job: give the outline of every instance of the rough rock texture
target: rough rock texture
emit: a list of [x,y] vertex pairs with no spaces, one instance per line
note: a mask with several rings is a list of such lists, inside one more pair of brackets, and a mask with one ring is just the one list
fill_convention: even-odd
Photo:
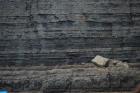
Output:
[[87,93],[99,91],[123,91],[132,90],[136,85],[136,84],[140,83],[140,71],[137,69],[132,68],[128,69],[121,68],[117,67],[99,68],[95,67],[89,67],[77,66],[68,68],[66,65],[67,68],[57,68],[51,69],[48,67],[41,66],[39,67],[6,67],[0,68],[0,84],[6,84],[12,87],[14,91],[20,92],[35,91],[40,91],[40,93]]
[[102,55],[108,58],[114,58],[122,60],[127,60],[131,62],[136,62],[140,61],[140,4],[140,0],[0,0],[0,64],[3,65],[9,64],[7,65],[28,65],[26,64],[37,65],[44,64],[48,65],[52,65],[68,63],[70,64],[90,61],[95,55]]
[[43,89],[43,93],[66,93],[64,92],[71,93],[80,93],[85,91],[85,93],[91,91],[89,92],[100,91],[116,91],[121,90],[125,91],[128,90],[132,90],[132,88],[134,88],[136,84],[140,82],[138,76],[134,76],[137,75],[136,73],[130,70],[130,72],[128,69],[116,68],[101,69],[97,68],[88,68],[84,69],[82,68],[78,68],[76,69],[65,69],[67,70],[59,69],[53,69],[50,73],[52,74],[46,79],[48,80],[44,81]]

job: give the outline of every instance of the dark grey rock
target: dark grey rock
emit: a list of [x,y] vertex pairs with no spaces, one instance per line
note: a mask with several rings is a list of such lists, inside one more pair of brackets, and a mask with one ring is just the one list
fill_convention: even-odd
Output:
[[[0,61],[0,65],[41,65],[39,64],[49,65],[64,64],[66,63],[70,64],[87,62],[91,60],[94,56],[98,55],[102,55],[108,58],[113,58],[121,60],[132,62],[140,62],[140,54],[139,50],[140,44],[140,21],[139,23],[140,18],[139,11],[140,13],[139,0],[128,1],[130,0],[116,0],[118,1],[110,0],[105,1],[99,0],[100,1],[94,0],[74,0],[70,1],[58,0],[23,0],[0,0]],[[71,51],[75,51],[72,54]]]

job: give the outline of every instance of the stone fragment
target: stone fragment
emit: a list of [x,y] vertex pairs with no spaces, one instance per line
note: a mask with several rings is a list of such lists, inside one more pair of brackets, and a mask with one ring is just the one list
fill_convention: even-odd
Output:
[[93,59],[90,61],[96,65],[96,66],[101,67],[116,67],[124,69],[128,69],[129,67],[128,63],[127,62],[123,62],[119,60],[106,58],[98,55]]
[[129,68],[129,65],[125,62],[118,62],[116,66],[125,68]]
[[129,67],[128,63],[127,62],[123,62],[118,60],[110,59],[109,62],[109,66],[112,67],[122,67],[124,69],[128,69]]
[[109,59],[98,55],[93,59],[90,61],[93,62],[95,65],[103,67],[106,67],[108,64]]

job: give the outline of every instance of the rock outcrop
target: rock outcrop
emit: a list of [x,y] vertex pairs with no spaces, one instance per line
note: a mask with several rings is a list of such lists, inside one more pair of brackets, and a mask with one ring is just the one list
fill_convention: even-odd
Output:
[[[89,64],[91,65],[88,67],[80,66],[76,65],[73,67],[64,66],[64,68],[55,68],[51,69],[48,67],[40,66],[42,67],[6,67],[0,68],[1,72],[0,73],[0,83],[2,84],[6,84],[12,87],[14,91],[18,92],[35,91],[39,91],[45,93],[80,93],[86,91],[90,93],[90,92],[101,91],[124,91],[133,89],[136,85],[138,83],[140,83],[140,74],[139,70],[132,68],[127,69],[116,67],[109,67],[103,68],[95,67],[93,64]],[[92,67],[91,67],[92,65],[94,66]]]
[[70,92],[75,93],[76,91],[79,93],[81,93],[77,91],[107,91],[130,90],[135,86],[135,84],[139,82],[138,77],[134,75],[136,75],[135,70],[134,72],[130,70],[125,70],[121,68],[116,68],[112,67],[114,68],[89,68],[83,69],[85,68],[68,69],[62,70],[64,69],[54,69],[48,72],[51,74],[49,75],[48,76],[44,82],[43,89],[42,87],[43,93],[68,93]]

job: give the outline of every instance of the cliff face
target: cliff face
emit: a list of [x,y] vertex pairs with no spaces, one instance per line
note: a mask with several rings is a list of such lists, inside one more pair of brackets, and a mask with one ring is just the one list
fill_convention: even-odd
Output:
[[136,62],[140,61],[140,4],[140,0],[0,0],[0,64],[3,65],[16,65],[14,64],[25,65],[29,64],[36,65],[42,64],[51,65],[70,63],[68,64],[83,62],[87,62],[93,57],[98,54],[106,57],[119,59],[122,60],[127,60],[131,62]]

